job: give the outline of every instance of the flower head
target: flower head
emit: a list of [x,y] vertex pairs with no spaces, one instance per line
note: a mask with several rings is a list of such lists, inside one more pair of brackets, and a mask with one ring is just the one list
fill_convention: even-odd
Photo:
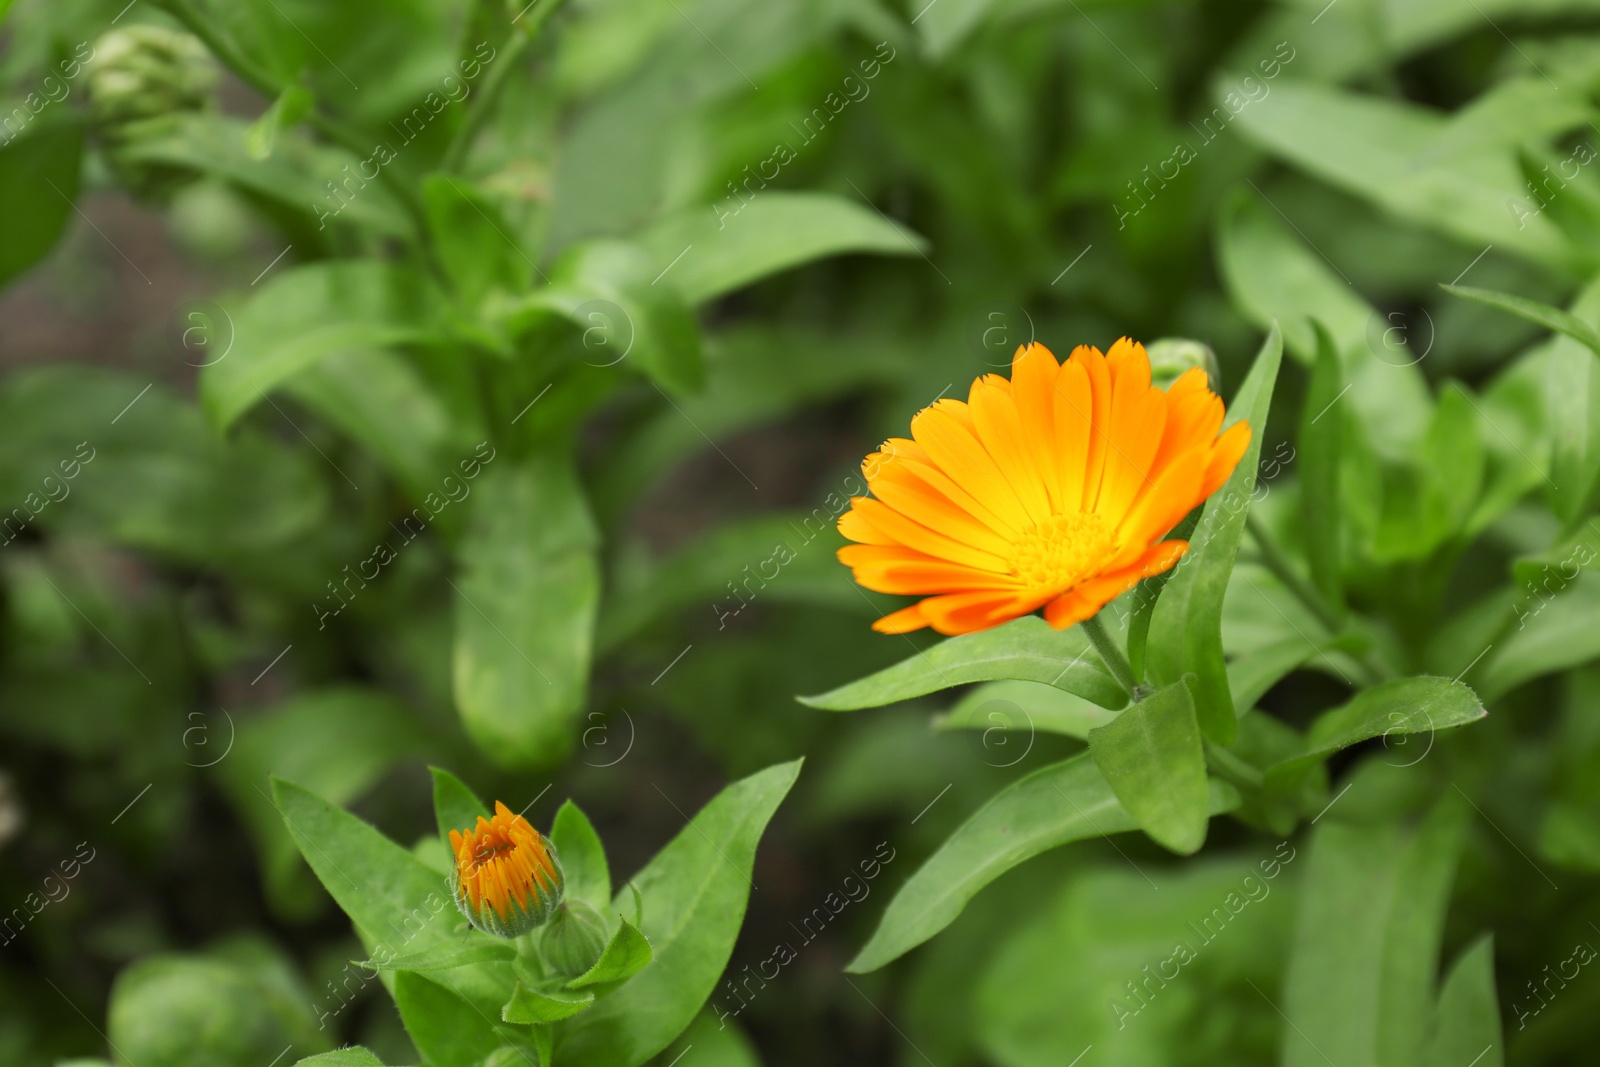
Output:
[[505,939],[520,936],[547,921],[562,903],[564,877],[554,848],[524,819],[497,801],[493,818],[478,817],[477,826],[466,831],[450,830],[449,839],[454,862],[450,875],[451,892],[458,907],[476,928]]
[[1160,538],[1226,482],[1249,443],[1251,429],[1242,421],[1219,433],[1225,410],[1200,366],[1184,372],[1165,390],[1151,386],[1151,364],[1143,346],[1123,337],[1106,353],[1080,345],[1063,364],[1039,343],[1018,348],[1009,378],[988,374],[973,382],[967,401],[941,399],[912,418],[910,439],[891,439],[862,463],[871,497],[854,497],[838,527],[853,542],[837,553],[862,586],[885,593],[923,595],[926,599],[877,620],[873,629],[894,634],[929,627],[948,635],[984,630],[1039,609],[1058,630],[1084,620],[1143,578],[1171,568],[1189,544]]

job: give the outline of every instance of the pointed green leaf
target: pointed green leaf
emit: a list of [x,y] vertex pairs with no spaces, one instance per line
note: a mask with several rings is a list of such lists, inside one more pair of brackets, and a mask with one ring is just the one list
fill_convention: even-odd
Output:
[[602,842],[586,815],[569,798],[559,809],[553,822],[550,837],[558,852],[564,876],[566,897],[583,901],[602,913],[610,907],[612,896],[609,870]]
[[927,243],[861,203],[824,193],[768,191],[748,202],[731,197],[708,208],[699,205],[655,224],[639,239],[642,248],[662,265],[661,282],[675,287],[690,303],[702,303],[743,287],[763,277],[827,256],[849,253],[916,255]]
[[[725,787],[627,886],[637,886],[645,901],[642,931],[655,951],[652,965],[595,1004],[594,1008],[565,1025],[559,1053],[563,1067],[636,1067],[663,1049],[689,1025],[714,988],[730,959],[748,901],[756,847],[770,819],[798,776],[799,761],[772,767]],[[620,891],[612,907],[620,912],[627,897]]]
[[[1539,263],[1576,267],[1583,259],[1549,219],[1520,219],[1506,207],[1507,193],[1523,189],[1523,180],[1513,152],[1502,148],[1481,149],[1419,165],[1419,153],[1449,127],[1447,121],[1434,109],[1386,97],[1293,78],[1277,81],[1269,94],[1240,111],[1230,128],[1282,160],[1349,193],[1364,198],[1393,216],[1479,246],[1488,242]],[[1220,76],[1215,83],[1219,96],[1231,86]]]
[[1535,678],[1565,670],[1600,657],[1600,579],[1600,575],[1583,570],[1561,595],[1542,602],[1537,611],[1528,611],[1508,637],[1491,648],[1476,667],[1474,675],[1485,699],[1492,701]]
[[1563,311],[1547,305],[1508,294],[1479,289],[1445,286],[1447,291],[1515,314],[1561,334],[1549,345],[1547,381],[1561,384],[1546,391],[1550,442],[1549,494],[1559,515],[1569,522],[1589,508],[1600,472],[1600,369],[1595,363],[1600,354],[1600,331],[1590,324],[1600,317],[1600,279],[1592,280],[1573,300],[1571,311]]
[[1375,310],[1338,276],[1328,263],[1287,227],[1280,215],[1248,190],[1240,189],[1223,203],[1218,220],[1218,258],[1223,277],[1236,306],[1257,327],[1270,330],[1273,321],[1280,321],[1288,352],[1305,364],[1313,363],[1317,346],[1312,321],[1319,321],[1330,330],[1341,352],[1360,344]]
[[1319,323],[1314,323],[1317,339],[1317,355],[1306,396],[1299,437],[1299,462],[1302,524],[1312,581],[1335,612],[1342,612],[1344,603],[1342,574],[1340,458],[1345,412],[1337,406],[1345,389],[1340,358],[1332,335]]
[[[467,924],[453,904],[444,878],[366,823],[289,781],[272,779],[273,799],[298,847],[322,883],[351,920],[371,956],[394,956],[459,942]],[[510,972],[487,964],[440,973],[439,981],[470,999],[477,1006],[502,1003],[510,988]]]
[[423,201],[431,238],[442,265],[459,300],[468,308],[477,308],[492,288],[519,295],[531,284],[534,269],[533,260],[517,244],[513,236],[516,229],[504,220],[497,205],[464,177],[443,173],[429,174],[422,182]]
[[[1132,592],[1132,608],[1129,614],[1127,632],[1127,655],[1136,679],[1144,679],[1150,624],[1161,593],[1176,571],[1172,567],[1165,571],[1142,580]],[[1201,510],[1196,508],[1165,536],[1169,539],[1190,540],[1201,516]]]
[[1205,759],[1193,703],[1186,685],[1180,680],[1127,707],[1113,722],[1088,734],[1090,754],[1126,813],[1156,842],[1179,854],[1193,854],[1204,842],[1209,819],[1209,798]]
[[1149,679],[1156,684],[1169,684],[1187,676],[1199,723],[1205,736],[1226,745],[1236,734],[1236,720],[1228,683],[1221,636],[1222,606],[1257,481],[1257,464],[1282,354],[1282,335],[1274,325],[1228,410],[1229,424],[1245,420],[1251,426],[1251,440],[1228,482],[1207,501],[1187,552],[1155,605],[1146,657]]
[[1561,333],[1583,344],[1596,354],[1600,354],[1600,331],[1579,317],[1546,304],[1511,294],[1485,289],[1445,284],[1440,286],[1446,291],[1467,299],[1506,311],[1553,331]]
[[1236,711],[1242,716],[1256,705],[1263,695],[1286,676],[1318,654],[1318,648],[1304,638],[1297,635],[1263,647],[1233,660],[1228,665],[1229,685]]
[[482,472],[474,495],[471,527],[459,553],[461,570],[456,580],[454,686],[457,703],[470,737],[493,759],[506,766],[553,765],[573,746],[575,721],[585,697],[599,589],[596,532],[572,463],[544,453],[515,464],[509,457]]
[[1426,1067],[1455,1067],[1459,1064],[1469,1064],[1473,1067],[1504,1067],[1505,1060],[1501,1018],[1496,990],[1493,935],[1486,932],[1461,953],[1442,984],[1435,1009],[1433,1027],[1425,1061]]
[[58,117],[34,123],[15,136],[7,126],[8,141],[0,148],[0,226],[6,237],[0,244],[0,285],[4,285],[48,255],[73,215],[73,203],[78,195],[86,123],[76,118],[62,119]]
[[319,1054],[298,1060],[293,1067],[383,1067],[382,1061],[373,1053],[362,1047],[352,1047]]
[[[1124,810],[1093,760],[1086,754],[1035,771],[1002,790],[960,826],[899,889],[869,941],[846,968],[858,974],[878,969],[919,945],[950,924],[981,889],[1011,869],[1045,851],[1073,841],[1137,829],[1134,819]],[[1212,784],[1210,812],[1215,813],[1229,809],[1238,799],[1230,788]]]
[[594,1003],[595,995],[591,992],[572,993],[557,990],[539,991],[528,988],[519,982],[511,997],[502,1010],[502,1018],[507,1022],[523,1024],[550,1023],[569,1018],[582,1012]]
[[388,970],[421,972],[449,970],[478,963],[513,960],[517,952],[510,942],[471,936],[458,942],[446,942],[417,951],[390,957],[380,957],[364,961],[359,961],[359,965],[374,970]]
[[489,818],[490,811],[470,788],[450,772],[437,767],[430,767],[433,784],[433,793],[436,822],[441,839],[448,842],[450,830],[463,831],[475,827],[478,817]]
[[639,930],[623,919],[600,958],[588,971],[568,983],[567,989],[579,989],[624,981],[637,973],[651,962],[653,953],[649,942]]
[[1039,731],[1084,739],[1090,731],[1114,721],[1116,714],[1078,696],[1042,683],[1010,680],[985,683],[966,691],[949,712],[936,718],[933,726],[940,731],[967,729],[1029,733]]
[[393,986],[393,997],[407,1033],[429,1067],[478,1067],[482,1060],[512,1036],[509,1027],[500,1026],[475,1006],[449,990],[418,974],[403,971],[396,974]]
[[1328,1064],[1419,1064],[1432,1013],[1432,998],[1447,904],[1465,831],[1464,805],[1451,793],[1415,828],[1399,822],[1356,825],[1339,821],[1337,809],[1314,828],[1290,964],[1280,1006],[1296,1026],[1282,1030],[1283,1067],[1324,1067]]
[[[1301,753],[1270,768],[1268,773],[1278,778],[1362,741],[1382,737],[1393,752],[1387,762],[1401,766],[1421,759],[1432,746],[1434,733],[1484,718],[1487,713],[1474,690],[1459,682],[1435,676],[1417,676],[1386,682],[1362,691],[1346,704],[1324,713],[1312,724]],[[1412,743],[1402,739],[1413,734],[1425,734],[1428,739],[1414,750],[1404,747]],[[1403,740],[1388,742],[1391,737]]]
[[652,284],[666,264],[659,263],[633,245],[611,240],[577,244],[550,270],[550,285],[536,290],[508,314],[507,328],[516,335],[553,316],[566,319],[579,330],[586,362],[599,367],[616,366],[645,373],[668,391],[683,393],[697,391],[703,383],[705,370],[698,325],[687,303],[675,288]]
[[261,161],[268,159],[275,148],[279,131],[293,126],[311,109],[315,101],[309,90],[299,85],[291,85],[284,90],[258,119],[250,124],[245,134],[246,151],[252,160]]
[[269,277],[243,306],[231,311],[231,347],[210,359],[199,374],[201,404],[215,426],[224,430],[272,390],[327,356],[360,348],[379,348],[432,335],[439,301],[423,276],[410,268],[376,260],[340,260],[293,267]]
[[1041,618],[1029,616],[986,631],[947,639],[898,664],[857,681],[816,696],[798,698],[802,703],[826,710],[855,710],[893,703],[965,683],[1007,679],[1041,682],[1076,694],[1110,709],[1125,705],[1127,696],[1094,654],[1088,638],[1077,627],[1058,632]]

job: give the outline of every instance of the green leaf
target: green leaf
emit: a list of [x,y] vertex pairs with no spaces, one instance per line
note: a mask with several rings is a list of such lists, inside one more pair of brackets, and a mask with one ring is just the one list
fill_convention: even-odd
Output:
[[479,1067],[482,1060],[513,1035],[508,1027],[500,1027],[470,1002],[419,974],[401,970],[394,978],[393,996],[407,1033],[429,1067]]
[[578,806],[570,799],[562,804],[553,821],[550,836],[560,858],[565,882],[566,898],[583,901],[602,914],[609,908],[612,898],[611,880],[603,845],[591,822]]
[[1182,680],[1160,689],[1122,711],[1113,722],[1088,734],[1089,752],[1126,813],[1156,842],[1181,855],[1193,854],[1204,844],[1209,819],[1206,765],[1194,706],[1186,685]]
[[918,254],[927,242],[873,210],[841,197],[818,193],[765,191],[747,203],[732,197],[709,208],[697,207],[659,222],[639,238],[641,246],[659,265],[661,281],[673,285],[689,302],[697,304],[719,297],[764,277],[813,260],[845,253]]
[[[459,944],[467,924],[453,905],[445,879],[371,826],[295,784],[274,777],[272,787],[274,800],[299,848],[321,882],[348,916],[372,956],[419,952],[443,944]],[[482,964],[440,973],[438,982],[467,998],[477,1009],[497,1008],[510,993],[510,967]],[[406,977],[427,984],[427,980],[401,972],[395,983]]]
[[1503,310],[1553,331],[1564,334],[1581,343],[1597,354],[1600,354],[1600,331],[1579,317],[1546,304],[1507,293],[1478,288],[1445,284],[1440,287],[1448,292],[1472,301]]
[[6,237],[0,244],[0,287],[17,277],[50,252],[71,218],[78,191],[85,130],[84,122],[76,119],[52,119],[33,123],[0,146],[0,229]]
[[1489,650],[1477,668],[1476,678],[1483,697],[1491,702],[1532,679],[1566,670],[1600,657],[1600,575],[1586,571],[1577,576],[1565,592],[1519,620],[1518,627]]
[[516,465],[509,458],[484,471],[477,483],[470,529],[459,551],[461,571],[456,579],[454,682],[457,704],[469,735],[487,755],[506,766],[553,765],[573,746],[573,727],[585,696],[599,591],[596,534],[582,490],[569,461],[547,452]]
[[1451,968],[1440,989],[1425,1063],[1426,1067],[1454,1067],[1459,1064],[1470,1064],[1474,1067],[1504,1067],[1505,1059],[1500,1010],[1496,990],[1493,935],[1486,932],[1464,950]]
[[401,761],[419,755],[428,745],[413,711],[385,692],[348,686],[304,691],[279,707],[236,720],[229,716],[191,717],[184,737],[191,764],[216,763],[216,774],[257,841],[267,892],[275,907],[292,916],[305,916],[324,901],[306,872],[294,839],[268,795],[270,775],[288,776],[338,805],[355,800]]
[[1320,323],[1314,323],[1317,336],[1317,355],[1306,396],[1299,437],[1301,513],[1307,556],[1313,583],[1337,614],[1344,608],[1341,538],[1341,444],[1345,417],[1336,406],[1345,389],[1339,355],[1333,338]]
[[319,1054],[298,1060],[293,1067],[383,1067],[382,1061],[373,1053],[362,1047],[352,1047]]
[[1600,473],[1600,369],[1595,366],[1600,350],[1600,331],[1589,323],[1600,317],[1600,278],[1586,286],[1573,301],[1571,312],[1509,294],[1456,286],[1443,286],[1450,293],[1509,312],[1560,334],[1548,348],[1547,382],[1562,384],[1547,390],[1546,404],[1551,446],[1549,494],[1559,515],[1569,523],[1589,508]]
[[[1431,750],[1433,733],[1479,720],[1488,714],[1474,691],[1458,681],[1432,676],[1417,676],[1385,682],[1361,692],[1344,705],[1319,715],[1306,736],[1304,749],[1294,757],[1267,769],[1276,775],[1317,762],[1338,751],[1368,739],[1427,733]],[[1426,755],[1397,749],[1398,754],[1388,761],[1395,765],[1406,765]]]
[[728,1017],[719,1018],[714,1011],[706,1011],[698,1015],[692,1025],[662,1053],[659,1062],[669,1064],[677,1057],[686,1055],[689,1048],[699,1048],[694,1058],[694,1067],[761,1067],[761,1060],[752,1042],[735,1020]]
[[1251,441],[1228,482],[1207,501],[1189,549],[1155,605],[1146,656],[1149,680],[1164,685],[1186,677],[1202,730],[1211,739],[1226,745],[1236,734],[1236,719],[1229,689],[1221,637],[1222,607],[1257,480],[1257,464],[1282,354],[1282,335],[1274,326],[1228,410],[1230,424],[1246,419],[1252,429]]
[[[1145,676],[1149,629],[1161,593],[1176,571],[1170,568],[1158,574],[1144,579],[1135,587],[1132,596],[1132,607],[1128,615],[1127,636],[1127,653],[1135,678],[1142,680]],[[1195,508],[1166,536],[1170,539],[1190,540],[1201,516],[1201,509]]]
[[1228,667],[1229,686],[1235,708],[1241,717],[1255,706],[1262,696],[1286,676],[1318,654],[1320,649],[1298,635],[1269,645],[1230,661]]
[[[645,900],[642,931],[655,951],[653,964],[565,1027],[560,1049],[563,1067],[636,1067],[663,1049],[688,1026],[711,993],[730,959],[749,896],[756,847],[771,817],[797,777],[801,764],[797,761],[772,767],[726,787],[632,880]],[[620,891],[612,908],[621,911],[627,898]]]
[[255,122],[251,123],[245,135],[246,150],[251,159],[263,162],[272,155],[280,130],[291,128],[312,109],[315,101],[310,91],[299,85],[291,85],[284,90]]
[[705,369],[698,328],[692,312],[676,289],[653,284],[665,264],[657,264],[636,246],[617,241],[594,241],[572,247],[551,269],[548,286],[537,290],[506,314],[509,332],[519,335],[550,315],[565,318],[579,329],[585,362],[598,367],[625,366],[641,371],[669,391],[683,393],[695,391],[703,384]]
[[1377,312],[1337,274],[1331,266],[1287,227],[1280,215],[1250,192],[1242,189],[1223,202],[1218,221],[1218,257],[1222,275],[1235,304],[1252,323],[1264,330],[1280,321],[1286,348],[1303,363],[1313,364],[1318,349],[1312,321],[1321,322],[1333,336],[1341,353],[1363,343],[1367,326]]
[[994,0],[947,0],[943,3],[930,4],[913,19],[929,57],[936,59],[945,56],[974,30],[994,6]]
[[1077,627],[1058,632],[1041,618],[1029,616],[983,632],[947,639],[906,660],[867,677],[819,695],[799,698],[802,703],[826,710],[843,711],[882,706],[962,684],[1005,679],[1041,682],[1080,696],[1108,709],[1125,705],[1126,694],[1092,652],[1092,644]]
[[[6,426],[6,448],[0,450],[0,484],[12,502],[7,536],[15,536],[19,508],[36,513],[39,525],[86,534],[171,560],[284,582],[286,570],[309,588],[327,577],[310,552],[283,553],[285,545],[312,546],[326,521],[327,491],[321,461],[259,434],[244,432],[222,443],[193,406],[145,378],[98,369],[60,365],[10,374],[0,384],[0,425]],[[44,510],[45,493],[65,491],[71,494]],[[57,479],[46,485],[40,478],[54,471]]]
[[[981,889],[1014,867],[1047,850],[1074,841],[1137,829],[1137,824],[1120,803],[1088,753],[1040,769],[1004,788],[964,822],[898,890],[871,938],[846,969],[858,974],[878,969],[916,947],[950,924]],[[1211,813],[1227,810],[1238,799],[1227,787],[1212,785]]]
[[450,830],[465,831],[476,826],[477,819],[490,817],[490,810],[471,789],[450,772],[436,767],[430,767],[433,784],[433,796],[436,819],[440,839],[447,842]]
[[995,681],[976,686],[965,692],[949,712],[935,719],[935,730],[980,729],[986,731],[1031,732],[1035,730],[1083,739],[1094,729],[1112,722],[1117,714],[1078,696],[1042,683],[1023,681]]
[[[359,172],[364,161],[343,148],[320,145],[289,136],[276,137],[271,156],[260,160],[251,153],[251,126],[242,120],[212,112],[188,113],[176,112],[163,116],[162,128],[171,132],[140,138],[118,149],[129,163],[164,165],[214,175],[256,196],[317,220],[319,232],[336,219],[390,237],[411,237],[415,235],[404,209],[381,180],[364,180]],[[335,192],[327,187],[336,178]]]
[[1416,166],[1428,166],[1457,157],[1469,157],[1486,149],[1507,149],[1544,141],[1588,122],[1590,114],[1586,103],[1578,92],[1559,89],[1548,80],[1536,75],[1509,78],[1493,86],[1450,115],[1448,122],[1428,143],[1420,147],[1415,158]]
[[[431,495],[437,500],[471,490],[469,470],[477,466],[473,441],[483,441],[480,425],[451,411],[430,382],[402,354],[386,349],[358,348],[323,356],[282,383],[285,391],[366,449],[403,484],[413,501],[420,503]],[[437,519],[438,524],[447,525],[452,515]]]
[[532,283],[534,262],[513,238],[514,228],[504,220],[497,205],[464,178],[442,173],[427,175],[422,184],[425,211],[434,248],[463,306],[476,309],[491,290],[498,288],[516,295],[526,291]]
[[[1232,122],[1247,138],[1284,161],[1343,190],[1366,199],[1400,219],[1432,229],[1476,247],[1488,242],[1542,264],[1559,264],[1580,270],[1585,257],[1545,218],[1520,219],[1506,208],[1507,192],[1524,186],[1514,154],[1506,149],[1483,149],[1419,166],[1418,149],[1431,143],[1448,125],[1436,112],[1421,106],[1287,78],[1274,84],[1271,93],[1239,111]],[[1215,91],[1220,96],[1229,83],[1219,79]]]
[[1314,829],[1290,964],[1280,1006],[1295,1027],[1283,1029],[1283,1067],[1324,1067],[1328,1064],[1410,1064],[1420,1062],[1432,1013],[1432,997],[1445,916],[1457,859],[1465,834],[1464,805],[1449,796],[1414,829],[1398,823],[1352,825],[1328,816]]
[[651,962],[653,953],[650,943],[640,931],[622,918],[618,927],[599,959],[588,971],[569,982],[566,988],[572,990],[624,981],[636,974]]
[[361,348],[383,347],[429,336],[438,300],[421,276],[409,268],[373,260],[348,260],[310,264],[282,271],[268,280],[233,317],[232,348],[203,367],[200,377],[201,404],[216,426],[225,429],[278,386],[326,357]]
[[374,970],[385,970],[419,972],[450,970],[479,963],[499,961],[508,962],[516,957],[516,949],[510,942],[490,940],[486,938],[470,937],[462,942],[438,944],[417,952],[406,953],[390,958],[377,958],[359,962],[359,965]]
[[550,1023],[573,1017],[594,1004],[595,996],[593,992],[570,993],[557,990],[541,991],[530,989],[519,982],[511,997],[502,1010],[502,1017],[506,1022],[522,1024]]

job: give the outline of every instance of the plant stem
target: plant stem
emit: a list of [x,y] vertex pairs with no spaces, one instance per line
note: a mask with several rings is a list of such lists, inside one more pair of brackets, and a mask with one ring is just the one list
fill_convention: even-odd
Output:
[[1246,516],[1246,527],[1257,544],[1264,564],[1317,618],[1330,633],[1337,634],[1342,628],[1341,620],[1319,591],[1299,575],[1261,522],[1252,514]]
[[441,171],[459,172],[478,130],[491,112],[516,66],[515,62],[565,0],[538,0],[520,32],[514,26],[510,36],[504,44],[504,56],[491,57],[502,60],[488,74],[476,100],[468,109],[461,125],[453,136],[440,164]]
[[1202,739],[1207,764],[1215,772],[1218,777],[1236,786],[1253,790],[1260,789],[1264,781],[1264,774],[1257,768],[1208,739]]
[[498,65],[491,69],[479,91],[477,99],[467,110],[461,124],[453,136],[440,163],[440,170],[458,174],[476,134],[490,113],[515,67],[515,61],[527,47],[530,39],[529,34],[515,33],[506,43]]
[[[1299,575],[1265,527],[1254,515],[1246,515],[1246,526],[1258,546],[1262,562],[1313,615],[1329,633],[1336,636],[1344,632],[1346,628],[1336,613],[1319,591]],[[1382,668],[1365,652],[1347,651],[1348,655],[1366,672],[1368,684],[1376,684],[1390,677],[1390,673]]]
[[1137,683],[1130,664],[1124,652],[1117,645],[1096,614],[1078,624],[1092,642],[1108,670],[1132,698],[1137,691]]

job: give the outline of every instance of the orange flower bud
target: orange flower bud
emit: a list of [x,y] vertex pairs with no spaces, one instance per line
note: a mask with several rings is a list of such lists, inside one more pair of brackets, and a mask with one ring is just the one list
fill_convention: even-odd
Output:
[[453,830],[448,834],[455,863],[450,873],[450,888],[456,904],[474,927],[496,936],[515,939],[544,923],[558,910],[563,898],[564,878],[555,848],[526,821],[497,800],[493,819],[478,818],[477,826],[464,832]]

